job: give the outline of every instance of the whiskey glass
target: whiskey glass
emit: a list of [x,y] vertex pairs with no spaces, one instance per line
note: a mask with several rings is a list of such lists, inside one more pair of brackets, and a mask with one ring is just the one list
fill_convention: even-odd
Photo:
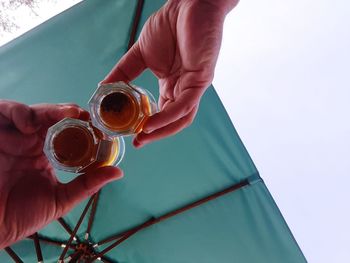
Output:
[[135,134],[141,132],[144,124],[149,117],[158,111],[157,104],[152,94],[145,89],[123,82],[115,82],[117,83],[101,84],[99,86],[89,101],[89,109],[93,125],[105,133],[111,136],[125,136]]
[[125,144],[123,138],[119,137],[112,137],[93,127],[90,122],[69,118],[65,118],[49,128],[46,137],[44,147],[44,152],[47,157],[54,168],[70,172],[79,173],[95,169],[99,167],[113,165],[115,166],[119,164],[123,157],[125,152]]

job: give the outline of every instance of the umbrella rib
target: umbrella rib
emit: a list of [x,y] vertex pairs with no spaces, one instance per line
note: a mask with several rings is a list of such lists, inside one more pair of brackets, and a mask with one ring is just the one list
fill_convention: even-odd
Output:
[[[144,0],[138,0],[136,8],[135,13],[133,20],[132,28],[130,32],[129,41],[127,49],[129,50],[135,42],[137,31],[140,21],[144,4]],[[90,233],[90,228],[91,228],[90,224],[88,225],[87,238]],[[95,213],[96,212],[94,212],[93,217]],[[97,199],[96,202],[97,204]],[[114,238],[113,240],[115,240]],[[104,260],[106,260],[105,258]]]
[[[58,241],[53,240],[48,238],[40,237],[38,234],[38,239],[43,242],[52,245],[60,247],[64,247],[67,245]],[[70,245],[69,249],[75,249],[75,246],[74,245]],[[30,236],[26,238],[30,239],[34,239],[34,237],[32,236]]]
[[135,42],[136,35],[141,16],[144,3],[144,0],[138,0],[136,9],[134,17],[133,22],[132,28],[130,34],[128,46],[128,50],[130,49]]
[[[64,218],[61,217],[57,219],[57,220],[66,231],[69,235],[72,235],[73,232],[70,227],[65,221]],[[78,240],[79,242],[79,239],[75,236],[74,235],[73,240]]]
[[7,247],[4,249],[13,260],[17,263],[23,263],[23,262],[19,257],[10,247]]
[[43,258],[39,239],[38,234],[37,232],[32,235],[35,247],[36,255],[37,253],[37,258],[38,262],[43,262]]
[[98,201],[100,193],[100,191],[98,191],[94,197],[92,206],[91,211],[89,217],[88,224],[85,236],[85,240],[89,240],[88,239],[90,235],[90,232],[94,221],[97,208]]
[[69,256],[67,259],[69,260],[68,263],[72,263],[77,262],[77,261],[79,258],[81,254],[81,252],[75,252],[70,255]]
[[68,250],[69,246],[70,246],[74,236],[76,235],[77,231],[79,228],[90,206],[95,196],[95,193],[89,200],[84,209],[70,237],[66,245],[66,246],[62,252],[62,253],[59,258],[59,261],[57,262],[63,262],[64,257],[66,254]]
[[103,256],[104,255],[112,249],[114,248],[130,237],[138,232],[138,231],[143,229],[153,224],[154,219],[151,219],[142,224],[130,231],[118,240],[103,250],[93,257],[91,262],[99,257]]
[[[96,255],[93,259],[97,259],[96,258],[106,254],[109,251],[139,231],[155,224],[182,213],[199,206],[212,200],[237,190],[249,184],[249,180],[247,179],[239,183],[231,186],[223,190],[210,195],[194,202],[165,214],[157,218],[153,218],[134,228],[123,233],[114,236],[114,239],[119,239],[106,248]],[[97,243],[96,242],[95,247],[105,242],[105,240],[102,241]],[[109,241],[113,241],[113,237],[109,237]]]
[[113,262],[109,260],[105,257],[101,256],[103,257],[100,257],[100,260],[105,263],[113,263]]

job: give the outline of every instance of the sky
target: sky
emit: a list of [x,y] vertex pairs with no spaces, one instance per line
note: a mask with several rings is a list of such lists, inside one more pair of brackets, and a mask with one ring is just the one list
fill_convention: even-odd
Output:
[[[213,83],[231,119],[258,169],[309,263],[335,263],[350,262],[350,217],[349,206],[350,194],[348,190],[350,183],[350,124],[348,116],[350,112],[350,29],[350,4],[345,0],[305,0],[301,1],[289,0],[280,1],[274,0],[244,0],[226,17],[222,45]],[[1,36],[0,45],[81,0],[62,0],[45,2],[36,11],[40,16],[31,15],[22,10],[12,15],[22,18],[17,22],[21,29],[15,34]]]
[[[0,46],[4,44],[26,32],[32,28],[40,24],[55,15],[63,11],[77,3],[82,1],[80,0],[42,0],[38,6],[34,8],[35,14],[27,7],[23,5],[15,10],[7,10],[7,14],[10,19],[18,26],[18,29],[15,29],[11,32],[0,32]],[[3,1],[5,3],[10,1],[8,0],[0,0],[0,5]]]
[[244,0],[226,17],[222,47],[213,82],[232,120],[246,147],[306,257],[310,263],[335,263],[350,262],[350,217],[349,206],[350,194],[348,189],[350,184],[350,124],[349,120],[350,106],[350,2],[343,0],[328,1],[324,0],[283,1],[273,0]]

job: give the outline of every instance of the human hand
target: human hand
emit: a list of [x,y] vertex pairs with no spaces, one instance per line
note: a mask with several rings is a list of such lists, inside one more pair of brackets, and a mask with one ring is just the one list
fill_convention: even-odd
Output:
[[43,146],[47,130],[51,126],[65,117],[84,119],[89,119],[89,114],[74,104],[41,104],[29,106],[11,101],[0,100],[0,249],[34,233],[53,220],[64,215],[80,202],[97,191],[108,182],[122,177],[122,172],[116,167],[103,167],[79,176],[67,184],[60,183],[55,176],[54,170],[43,153]]
[[237,4],[238,0],[219,0],[215,1],[195,0],[170,0],[158,11],[149,18],[143,28],[138,40],[116,65],[102,83],[109,83],[119,81],[133,81],[144,69],[149,68],[159,79],[159,103],[160,112],[150,117],[145,124],[142,132],[135,137],[133,143],[135,147],[140,147],[147,143],[175,134],[191,124],[197,112],[201,97],[213,79],[215,67],[221,43],[224,18],[228,11]]

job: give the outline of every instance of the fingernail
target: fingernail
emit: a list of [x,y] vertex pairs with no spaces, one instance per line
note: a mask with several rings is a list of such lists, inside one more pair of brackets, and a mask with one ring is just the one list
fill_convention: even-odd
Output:
[[76,107],[72,106],[63,106],[61,109],[64,113],[66,117],[74,117],[80,113],[80,109]]
[[147,134],[151,133],[154,131],[151,129],[144,128],[142,131]]

